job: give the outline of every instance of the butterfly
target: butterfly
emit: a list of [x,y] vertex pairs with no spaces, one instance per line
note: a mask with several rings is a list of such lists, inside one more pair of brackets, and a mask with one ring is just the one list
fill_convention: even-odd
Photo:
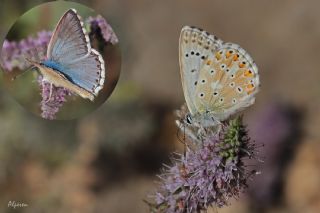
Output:
[[243,109],[251,105],[255,102],[255,95],[258,91],[260,85],[258,69],[253,60],[247,52],[237,44],[224,42],[215,36],[201,29],[194,27],[184,26],[181,31],[179,45],[179,54],[180,72],[183,90],[187,106],[189,112],[184,121],[188,123],[196,123],[203,127],[207,127],[217,124]]
[[52,85],[59,87],[63,87],[82,97],[93,101],[103,87],[105,79],[105,64],[102,57],[98,51],[91,47],[88,35],[83,25],[81,18],[77,13],[75,9],[68,9],[60,19],[56,26],[47,48],[46,59],[40,62],[37,62],[27,59],[28,62],[37,67],[43,77],[42,82],[48,82],[51,84],[49,97],[51,97],[52,91]]

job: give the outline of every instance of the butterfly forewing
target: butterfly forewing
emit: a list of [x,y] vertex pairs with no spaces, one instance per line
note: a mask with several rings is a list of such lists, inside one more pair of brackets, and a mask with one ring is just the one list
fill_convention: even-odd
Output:
[[89,38],[83,26],[83,22],[82,22],[74,9],[70,9],[62,16],[58,23],[56,27],[49,43],[47,51],[47,55],[48,59],[56,62],[62,64],[66,64],[70,63],[74,60],[78,59],[84,56],[88,55],[91,49]]
[[197,113],[197,110],[195,104],[196,88],[199,83],[198,80],[200,74],[200,70],[203,65],[203,63],[208,56],[220,46],[221,41],[214,36],[210,35],[204,31],[197,28],[185,26],[182,30],[180,35],[179,48],[180,71],[185,99],[190,112],[193,115]]

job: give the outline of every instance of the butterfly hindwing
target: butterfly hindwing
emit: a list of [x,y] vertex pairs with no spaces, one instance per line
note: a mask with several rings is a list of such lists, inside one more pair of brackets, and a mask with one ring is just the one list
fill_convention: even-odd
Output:
[[196,88],[199,83],[198,80],[200,74],[200,70],[203,65],[203,61],[213,52],[221,45],[221,41],[214,36],[209,34],[202,30],[194,27],[185,26],[182,30],[180,35],[179,48],[180,71],[183,89],[186,102],[190,112],[192,115],[198,113],[195,104]]
[[232,114],[254,103],[255,99],[255,95],[258,91],[260,82],[257,67],[252,59],[246,51],[236,44],[229,43],[225,43],[210,56],[205,62],[200,71],[199,80],[202,83],[197,86],[196,91],[196,99],[195,103],[197,110],[201,113],[208,112],[216,118],[216,119],[223,120],[227,118]]
[[75,63],[71,64],[69,64],[67,69],[65,71],[64,69],[64,74],[70,77],[74,83],[80,86],[95,95],[97,95],[99,91],[103,88],[105,77],[105,68],[104,61],[101,55],[95,49],[91,49],[91,52],[89,56],[84,59],[80,60]]

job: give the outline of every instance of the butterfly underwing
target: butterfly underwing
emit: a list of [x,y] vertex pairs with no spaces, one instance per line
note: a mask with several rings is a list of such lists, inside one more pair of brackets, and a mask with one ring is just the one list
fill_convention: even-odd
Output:
[[203,30],[195,27],[184,26],[181,31],[179,45],[179,56],[180,70],[182,85],[187,106],[189,110],[188,118],[188,122],[195,121],[202,126],[207,126],[214,125],[226,119],[230,116],[251,105],[255,102],[255,94],[258,92],[260,84],[258,70],[256,65],[248,53],[238,45],[233,43],[227,43]]

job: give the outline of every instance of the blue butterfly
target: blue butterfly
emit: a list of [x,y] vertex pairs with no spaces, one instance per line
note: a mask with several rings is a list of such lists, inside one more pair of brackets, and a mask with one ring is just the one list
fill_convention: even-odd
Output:
[[50,98],[52,93],[52,85],[59,87],[63,87],[82,97],[93,101],[103,87],[105,79],[105,63],[100,53],[91,47],[89,38],[84,27],[80,17],[77,13],[75,9],[69,9],[60,19],[55,29],[48,45],[46,61],[37,62],[27,59],[32,65],[38,68],[44,80],[50,83]]

